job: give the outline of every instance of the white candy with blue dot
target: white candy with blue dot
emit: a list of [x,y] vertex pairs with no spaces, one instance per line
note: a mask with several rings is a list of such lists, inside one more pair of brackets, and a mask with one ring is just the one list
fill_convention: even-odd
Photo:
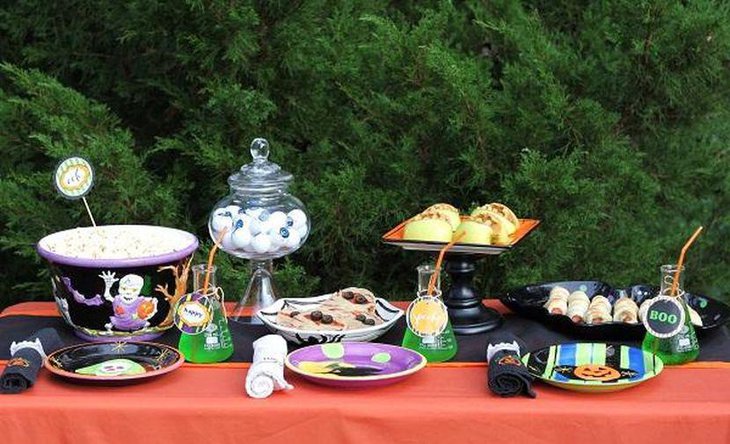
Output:
[[243,249],[251,243],[252,237],[249,231],[245,228],[241,228],[235,230],[232,235],[231,240],[234,247],[238,249]]
[[294,209],[288,213],[288,217],[292,219],[293,225],[291,226],[298,228],[302,226],[306,226],[307,220],[307,216],[302,210],[298,209]]
[[244,209],[237,205],[230,205],[216,210],[211,220],[211,228],[215,237],[226,228],[228,231],[221,241],[223,249],[231,251],[242,251],[259,254],[272,253],[282,250],[292,250],[298,248],[308,233],[307,216],[302,210],[296,209],[288,212],[278,211],[271,212],[263,208],[255,208]]
[[272,243],[270,238],[267,234],[260,233],[254,237],[251,243],[253,248],[256,253],[266,253],[270,248]]

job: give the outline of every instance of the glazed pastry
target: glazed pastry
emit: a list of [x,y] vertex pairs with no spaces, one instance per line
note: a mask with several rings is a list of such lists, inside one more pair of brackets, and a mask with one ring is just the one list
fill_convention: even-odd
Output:
[[611,312],[611,305],[607,298],[601,295],[598,295],[593,297],[586,313],[585,322],[592,325],[610,322],[612,321]]
[[637,323],[639,314],[639,308],[635,302],[630,298],[626,297],[622,297],[614,304],[614,311],[613,320],[614,322]]
[[466,216],[458,227],[454,233],[454,239],[459,239],[458,243],[491,244],[492,235],[492,231],[489,225],[481,223],[470,216]]
[[501,215],[506,218],[509,222],[513,224],[516,229],[520,224],[519,220],[512,210],[503,204],[494,202],[487,205],[488,209],[497,213]]
[[484,205],[475,209],[471,215],[474,217],[479,217],[488,214],[497,220],[507,233],[508,236],[514,233],[519,225],[519,221],[509,208],[501,204],[494,203],[490,204]]
[[451,241],[453,230],[449,217],[442,213],[428,213],[430,214],[421,213],[405,223],[403,234],[403,238],[407,240],[414,240],[443,242],[447,243]]
[[449,204],[443,203],[439,203],[431,206],[424,210],[421,214],[427,217],[437,214],[445,217],[451,226],[453,232],[455,230],[461,222],[459,210],[453,206]]
[[489,211],[484,211],[476,214],[472,214],[473,219],[489,226],[492,231],[492,242],[496,245],[508,245],[510,242],[510,236],[513,231],[511,223],[501,216],[496,213]]

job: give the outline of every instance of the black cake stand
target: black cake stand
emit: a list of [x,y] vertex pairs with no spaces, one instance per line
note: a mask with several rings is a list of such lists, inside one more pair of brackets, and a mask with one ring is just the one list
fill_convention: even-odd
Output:
[[[481,297],[475,289],[473,284],[477,261],[487,256],[496,256],[510,250],[538,226],[541,221],[532,219],[521,219],[519,228],[516,233],[512,235],[510,244],[505,246],[469,244],[454,244],[445,256],[445,270],[451,278],[451,286],[444,294],[444,301],[449,310],[449,316],[453,330],[456,334],[463,335],[476,334],[493,330],[501,326],[503,318],[497,311],[484,305]],[[382,239],[384,243],[397,246],[406,250],[421,251],[437,255],[446,244],[441,242],[433,242],[404,240],[402,235],[405,221],[385,234]]]

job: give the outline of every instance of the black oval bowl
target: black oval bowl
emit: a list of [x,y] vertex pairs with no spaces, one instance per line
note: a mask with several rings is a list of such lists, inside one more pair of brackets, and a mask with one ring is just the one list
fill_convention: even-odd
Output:
[[[556,286],[562,286],[571,292],[581,290],[591,298],[597,294],[605,295],[613,305],[623,291],[639,305],[648,298],[652,298],[658,294],[658,287],[640,284],[621,289],[616,289],[601,281],[563,281],[530,285],[512,290],[500,298],[501,302],[515,313],[542,323],[552,329],[588,339],[641,339],[646,331],[641,323],[633,324],[614,322],[595,325],[573,322],[568,316],[551,314],[543,307],[548,299],[550,290]],[[696,310],[702,319],[703,326],[695,326],[696,332],[700,335],[724,325],[730,317],[730,307],[719,301],[706,296],[686,293],[685,299],[689,306]]]

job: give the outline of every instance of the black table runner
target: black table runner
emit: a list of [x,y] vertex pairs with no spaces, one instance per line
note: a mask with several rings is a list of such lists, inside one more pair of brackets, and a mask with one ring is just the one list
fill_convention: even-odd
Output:
[[[452,361],[459,362],[486,362],[486,347],[492,336],[502,332],[509,332],[521,338],[529,351],[559,343],[580,341],[587,342],[602,342],[600,341],[586,341],[579,337],[556,332],[534,321],[511,314],[507,314],[503,325],[497,332],[463,336],[457,336],[459,348],[457,355]],[[41,328],[52,327],[57,330],[65,346],[83,342],[60,317],[21,315],[10,315],[0,318],[0,359],[5,360],[10,358],[9,346],[14,341],[20,341]],[[270,332],[264,325],[246,325],[229,321],[235,352],[228,362],[252,362],[252,341]],[[730,334],[727,325],[705,334],[700,339],[701,352],[698,361],[723,361],[730,362]],[[401,318],[392,329],[376,341],[400,346],[405,327],[405,321]],[[180,332],[173,328],[154,341],[177,347]],[[616,342],[640,347],[640,341],[624,341]],[[292,350],[296,347],[290,344],[288,349]]]

